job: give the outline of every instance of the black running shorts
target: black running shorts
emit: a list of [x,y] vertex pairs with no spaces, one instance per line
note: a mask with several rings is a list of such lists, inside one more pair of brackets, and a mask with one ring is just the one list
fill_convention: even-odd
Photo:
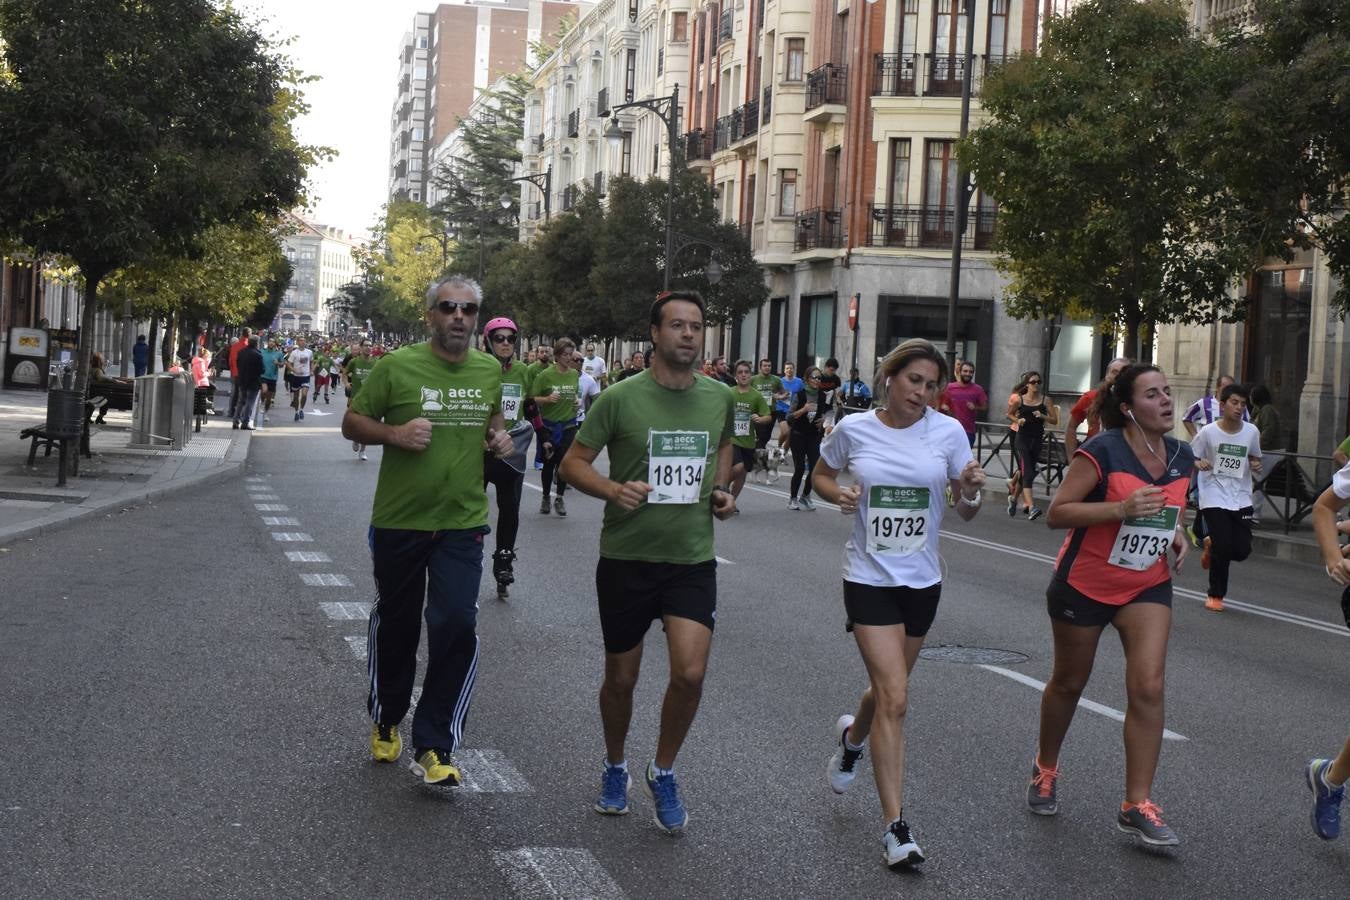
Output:
[[742,465],[747,473],[754,469],[755,457],[755,449],[742,447],[733,445],[733,465],[738,464]]
[[1119,610],[1133,603],[1156,603],[1171,607],[1173,594],[1172,584],[1170,580],[1146,589],[1125,603],[1117,605],[1104,603],[1086,596],[1071,586],[1065,579],[1053,577],[1046,593],[1048,612],[1051,618],[1069,624],[1091,627],[1103,627],[1111,623]]
[[716,611],[716,560],[689,565],[613,559],[601,556],[597,565],[596,585],[603,640],[607,653],[624,653],[639,645],[654,620],[670,616],[692,620],[706,626],[710,631],[714,628]]
[[848,618],[847,630],[852,630],[854,625],[881,626],[904,625],[907,637],[923,637],[929,631],[935,618],[941,591],[941,583],[922,588],[899,586],[882,587],[846,581],[844,583],[844,603]]

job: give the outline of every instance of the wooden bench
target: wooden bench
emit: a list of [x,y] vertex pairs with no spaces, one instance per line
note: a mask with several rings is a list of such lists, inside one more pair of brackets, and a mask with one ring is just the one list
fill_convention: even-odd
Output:
[[102,398],[106,401],[99,411],[98,416],[100,422],[108,409],[132,411],[133,386],[131,382],[125,382],[113,380],[90,382],[87,391],[87,396],[91,401],[97,398]]

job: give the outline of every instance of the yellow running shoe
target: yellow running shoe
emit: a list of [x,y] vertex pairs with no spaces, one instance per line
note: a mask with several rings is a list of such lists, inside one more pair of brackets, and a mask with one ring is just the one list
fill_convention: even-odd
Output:
[[372,756],[378,762],[392,763],[397,760],[401,752],[401,740],[396,726],[375,723],[372,727],[370,742]]
[[438,786],[455,787],[461,783],[461,773],[451,760],[449,752],[433,748],[415,752],[416,758],[410,767],[412,772],[422,778],[425,783]]

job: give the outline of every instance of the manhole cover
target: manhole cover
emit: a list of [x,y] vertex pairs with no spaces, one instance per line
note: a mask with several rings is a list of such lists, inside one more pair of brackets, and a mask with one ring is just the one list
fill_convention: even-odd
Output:
[[920,657],[929,660],[967,664],[1004,665],[1021,664],[1029,659],[1028,655],[1019,652],[994,648],[972,647],[957,645],[937,645],[923,648],[920,652]]

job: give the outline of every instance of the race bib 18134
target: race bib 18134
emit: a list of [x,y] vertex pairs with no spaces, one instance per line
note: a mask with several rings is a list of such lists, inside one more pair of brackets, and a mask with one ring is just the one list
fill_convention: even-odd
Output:
[[652,489],[647,502],[655,504],[691,504],[699,501],[707,458],[709,434],[702,431],[654,431],[649,432],[649,465],[648,482]]

